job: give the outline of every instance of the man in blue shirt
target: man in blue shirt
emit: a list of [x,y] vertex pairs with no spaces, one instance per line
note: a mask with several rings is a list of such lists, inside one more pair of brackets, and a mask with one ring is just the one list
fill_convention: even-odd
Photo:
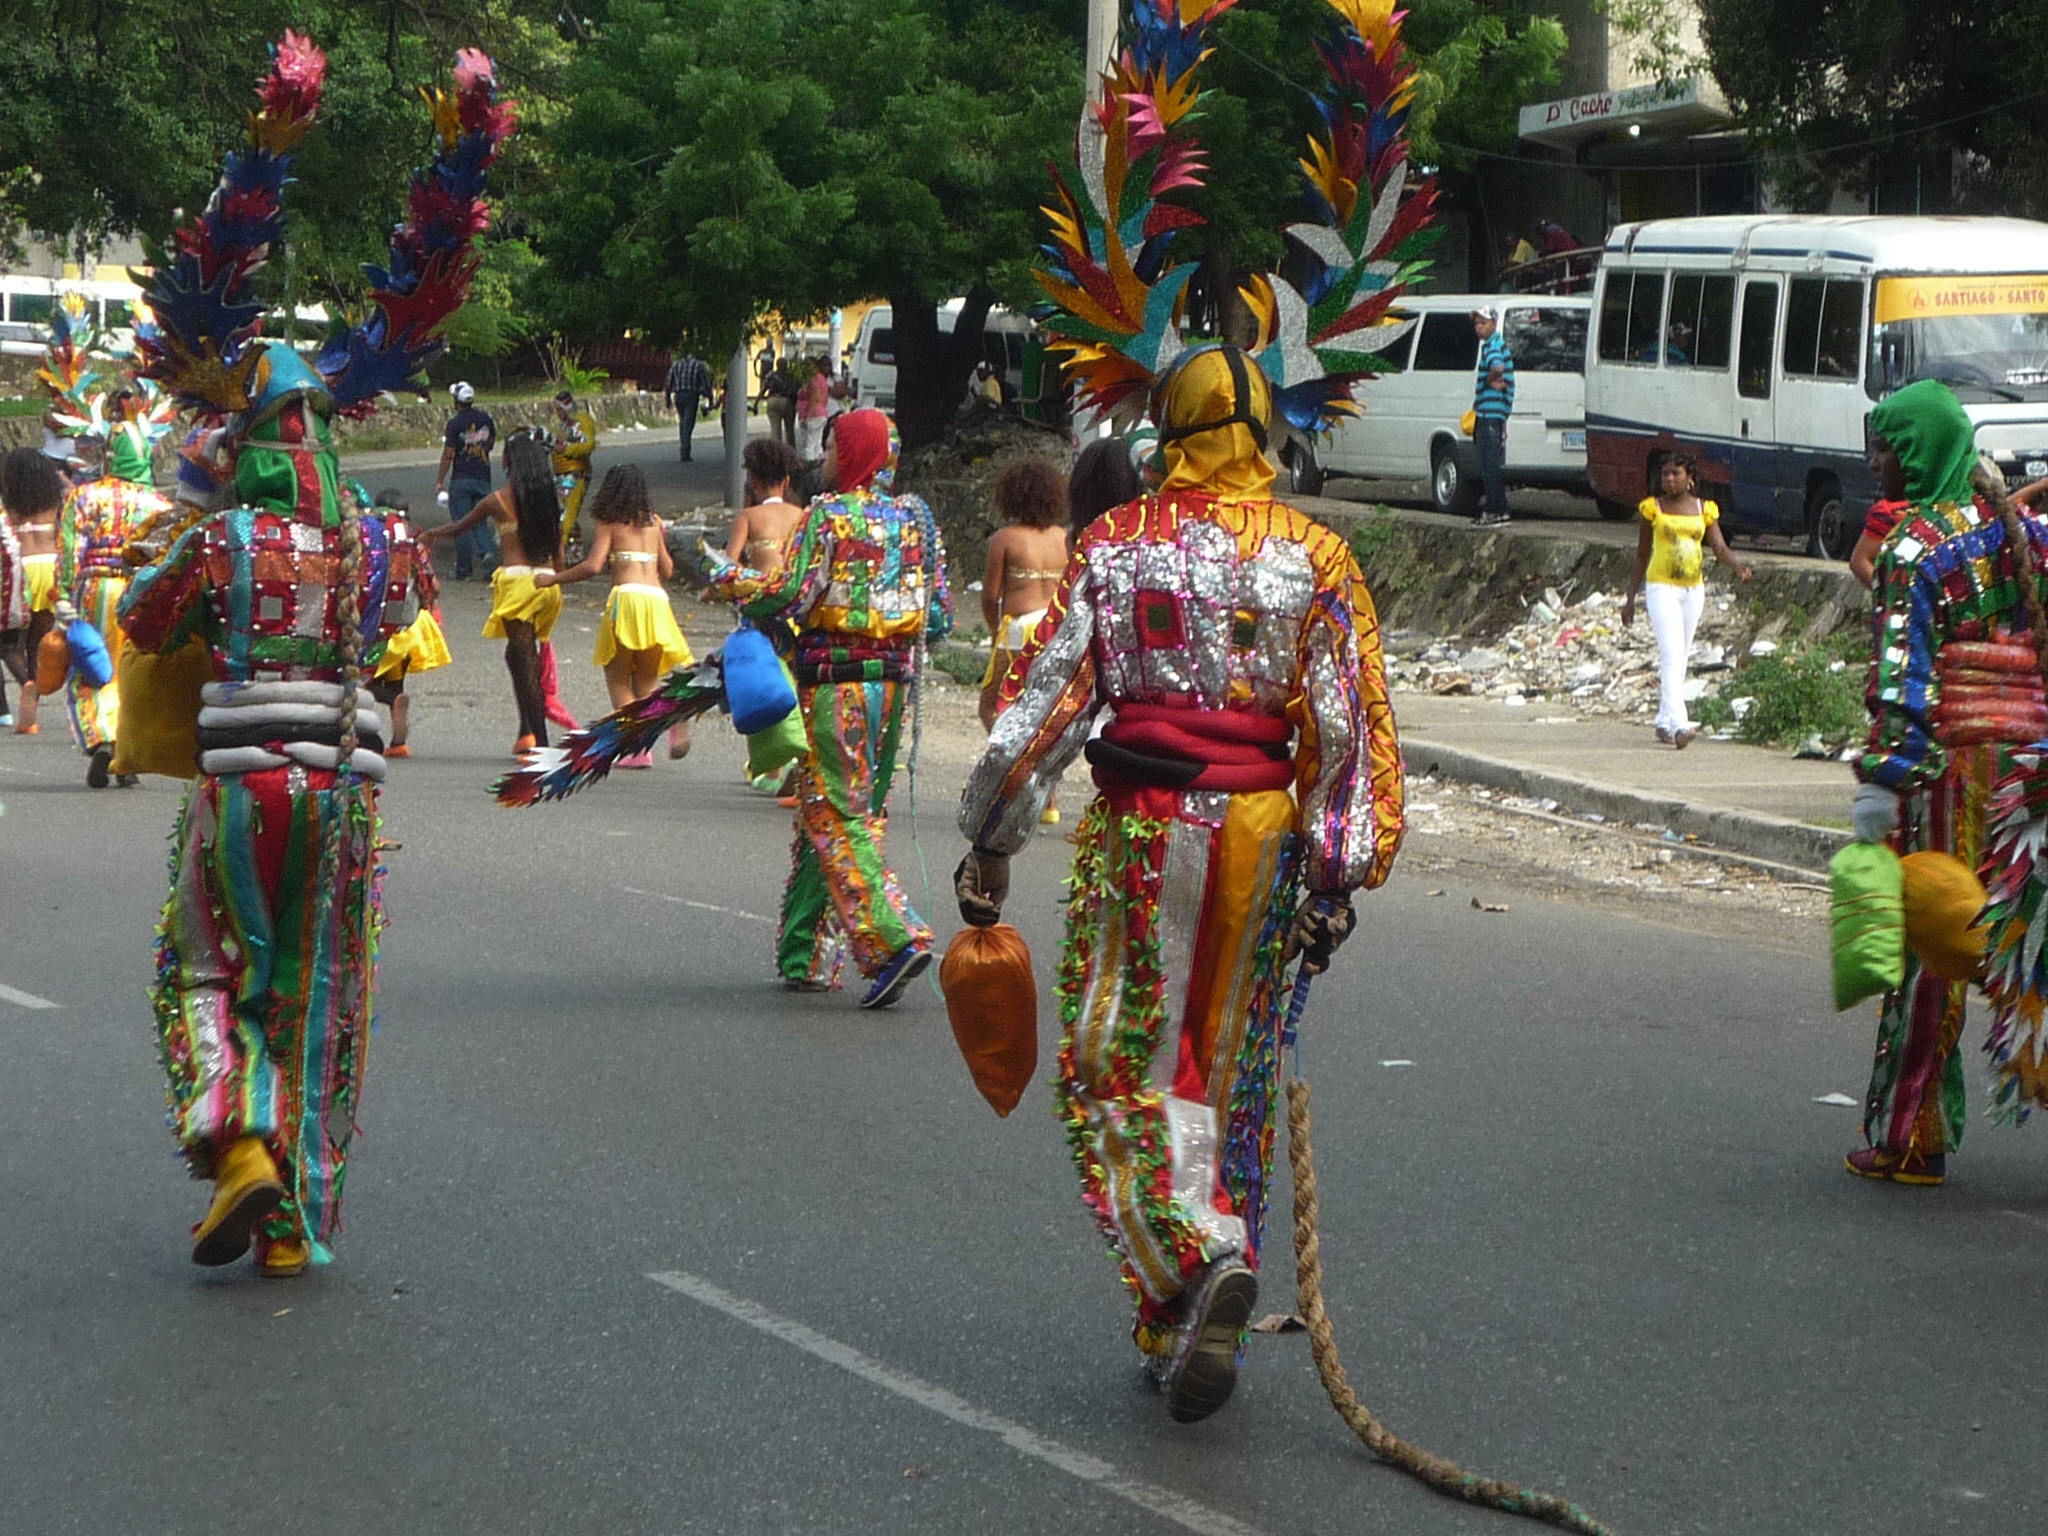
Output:
[[1484,507],[1476,522],[1482,527],[1503,525],[1509,521],[1505,475],[1505,435],[1515,393],[1513,358],[1498,333],[1500,313],[1493,307],[1480,307],[1471,313],[1479,343],[1474,394],[1475,443],[1484,493]]
[[[492,493],[491,451],[495,443],[495,423],[490,415],[475,405],[475,391],[467,381],[451,384],[449,393],[457,409],[447,422],[436,487],[437,499],[447,510],[451,521],[460,521],[482,499]],[[455,579],[471,580],[478,562],[486,579],[499,560],[495,536],[488,521],[474,530],[457,536]]]

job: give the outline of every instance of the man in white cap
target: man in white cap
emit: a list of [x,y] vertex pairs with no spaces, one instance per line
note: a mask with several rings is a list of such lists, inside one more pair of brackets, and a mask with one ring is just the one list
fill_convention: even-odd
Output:
[[[457,408],[447,423],[436,486],[437,501],[446,508],[451,522],[460,520],[493,489],[491,456],[495,441],[495,423],[490,415],[475,405],[475,390],[466,380],[451,384],[449,392]],[[499,558],[489,519],[457,536],[455,580],[470,580],[475,573],[487,577]],[[482,572],[473,570],[480,560]]]
[[1509,521],[1505,475],[1505,437],[1515,391],[1513,359],[1499,333],[1499,311],[1490,305],[1474,309],[1471,316],[1479,343],[1475,375],[1474,437],[1485,500],[1477,525],[1484,527],[1504,524]]

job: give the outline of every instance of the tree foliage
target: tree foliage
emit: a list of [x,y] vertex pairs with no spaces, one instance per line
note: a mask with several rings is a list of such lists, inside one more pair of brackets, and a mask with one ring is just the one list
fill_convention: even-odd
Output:
[[[1953,189],[1964,211],[2048,214],[2048,147],[2038,127],[2046,93],[2023,69],[2048,49],[2048,0],[1926,5],[1912,0],[1701,0],[1702,27],[1713,72],[1754,140],[1768,152],[1778,188],[1803,206],[1822,206],[1835,186],[1865,187],[1897,166],[1947,182],[1952,151],[1964,156]],[[1949,202],[1950,185],[1940,185],[1937,207]]]

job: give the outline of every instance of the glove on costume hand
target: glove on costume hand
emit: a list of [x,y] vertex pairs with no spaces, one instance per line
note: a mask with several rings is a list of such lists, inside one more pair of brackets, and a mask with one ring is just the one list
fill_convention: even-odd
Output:
[[956,870],[954,878],[956,899],[962,920],[971,926],[989,928],[1000,921],[1009,886],[1009,856],[971,848]]
[[1880,785],[1866,783],[1859,787],[1852,808],[1852,825],[1855,836],[1859,841],[1876,844],[1887,844],[1898,825],[1900,816],[1900,799],[1897,793]]
[[1302,972],[1311,976],[1323,974],[1328,968],[1336,950],[1352,932],[1356,918],[1348,894],[1325,894],[1313,894],[1298,910],[1286,939],[1282,960],[1283,965],[1300,955]]

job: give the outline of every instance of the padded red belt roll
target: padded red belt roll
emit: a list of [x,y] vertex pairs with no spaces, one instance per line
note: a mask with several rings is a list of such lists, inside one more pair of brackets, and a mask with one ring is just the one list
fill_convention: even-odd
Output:
[[1129,704],[1119,706],[1115,720],[1084,750],[1100,789],[1141,786],[1245,792],[1288,788],[1295,778],[1289,747],[1292,731],[1285,718],[1247,713]]

